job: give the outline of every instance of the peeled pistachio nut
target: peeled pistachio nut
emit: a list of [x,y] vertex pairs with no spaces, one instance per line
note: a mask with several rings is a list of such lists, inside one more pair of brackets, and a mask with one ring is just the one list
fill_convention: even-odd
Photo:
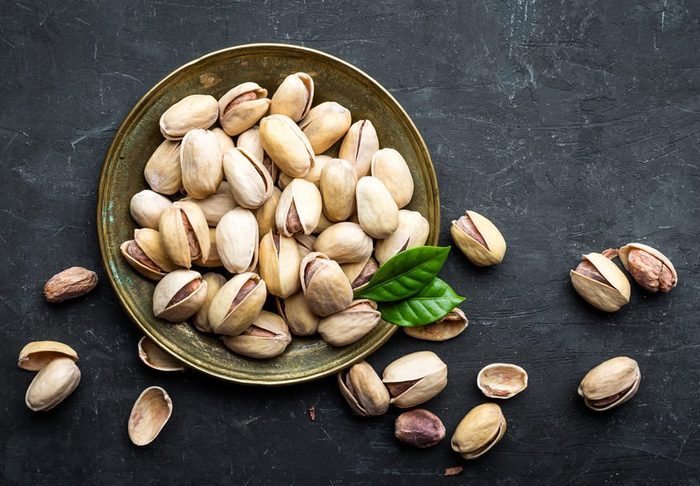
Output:
[[509,399],[526,389],[528,384],[528,376],[525,370],[519,366],[507,363],[493,363],[483,368],[479,373],[477,377],[477,386],[487,397],[497,399]]
[[272,192],[273,184],[271,177],[267,170],[263,167],[262,163],[244,149],[233,148],[223,156],[223,165],[225,174],[236,202],[243,208],[252,209],[258,208],[264,204],[266,200],[270,198]]
[[79,297],[93,290],[97,284],[98,278],[96,273],[83,267],[71,267],[60,272],[49,279],[44,286],[44,295],[47,302],[52,303],[60,303],[67,300]]
[[172,402],[167,392],[162,388],[156,386],[152,386],[144,390],[137,399],[132,408],[128,422],[128,433],[132,443],[138,446],[144,446],[150,444],[156,438],[171,416],[173,407]]
[[398,416],[395,422],[395,437],[400,441],[408,445],[418,448],[426,448],[434,446],[445,438],[446,432],[445,428],[441,420],[436,415],[425,409],[414,409]]
[[306,135],[313,149],[316,154],[322,154],[344,136],[350,127],[351,123],[351,115],[350,111],[338,103],[334,102],[323,102],[311,109],[305,117],[299,122],[299,126]]
[[141,274],[146,277],[153,280],[160,280],[168,273],[178,268],[168,257],[163,246],[159,232],[155,230],[145,228],[134,230],[134,240],[125,241],[120,247],[120,251],[130,265]]
[[281,197],[281,190],[273,185],[270,196],[260,207],[255,210],[255,216],[259,229],[259,235],[263,236],[271,230],[277,230],[275,217],[278,204]]
[[341,159],[332,159],[325,164],[321,173],[320,188],[323,200],[323,210],[325,214],[330,220],[337,221],[346,221],[355,210],[355,194],[357,181],[355,175],[353,167],[348,161]]
[[208,316],[209,308],[213,299],[216,294],[226,282],[226,278],[220,274],[211,272],[203,274],[202,280],[207,283],[207,294],[204,302],[198,311],[192,318],[192,322],[197,329],[202,332],[208,333],[212,332]]
[[159,224],[159,232],[163,246],[167,255],[175,265],[190,268],[193,261],[201,258],[203,262],[208,259],[211,246],[207,222],[203,212],[196,204],[184,201],[178,201],[162,212]]
[[227,181],[222,181],[215,193],[203,199],[196,199],[189,196],[179,200],[183,202],[190,202],[196,204],[202,210],[208,225],[215,226],[227,212],[238,206],[231,191],[231,187]]
[[570,271],[571,281],[577,293],[593,306],[605,312],[612,312],[616,311],[629,302],[631,288],[629,282],[624,274],[611,260],[617,256],[617,250],[607,250],[602,253],[591,253],[584,255],[582,261],[575,269]]
[[322,202],[321,195],[317,187],[312,183],[302,179],[295,179],[282,191],[275,215],[277,228],[282,235],[291,236],[297,233],[311,234],[317,227],[322,210]]
[[[320,189],[320,182],[322,171],[328,161],[333,160],[330,156],[320,155],[315,157],[314,161],[309,169],[308,173],[301,179],[303,179],[314,184]],[[278,184],[281,189],[284,189],[294,178],[282,172],[279,176],[278,180]]]
[[498,264],[502,261],[506,250],[506,243],[501,233],[491,221],[474,211],[466,211],[464,216],[457,220],[452,220],[451,231],[452,238],[465,256],[475,265],[480,267]]
[[302,233],[298,233],[294,235],[294,238],[297,243],[297,247],[299,252],[300,258],[304,257],[313,251],[314,251],[314,245],[316,240],[316,236],[310,235],[306,235]]
[[188,132],[182,140],[180,147],[180,156],[183,186],[188,195],[196,199],[203,199],[215,193],[223,179],[222,154],[217,136],[211,130],[195,129]]
[[130,212],[132,217],[137,224],[143,228],[158,229],[158,226],[161,213],[173,203],[170,200],[160,194],[150,190],[142,190],[134,195],[130,201]]
[[19,354],[18,365],[22,369],[30,371],[39,371],[56,358],[68,358],[74,361],[78,361],[78,356],[76,351],[66,344],[54,341],[35,341],[29,343],[23,347]]
[[373,240],[362,229],[359,224],[350,222],[341,222],[333,225],[322,232],[315,241],[314,248],[317,251],[325,254],[330,258],[340,263],[349,263],[365,261],[372,255],[373,249]]
[[324,341],[332,346],[344,346],[353,343],[357,341],[369,333],[377,324],[381,318],[381,314],[377,309],[377,304],[373,301],[365,299],[360,299],[352,302],[348,307],[343,310],[321,319],[318,324],[317,330]]
[[138,342],[138,352],[140,360],[149,367],[161,371],[184,371],[185,367],[181,362],[165,352],[154,343],[151,339],[144,335]]
[[309,307],[313,313],[321,317],[325,317],[345,309],[352,303],[353,295],[352,289],[348,280],[345,276],[337,262],[318,252],[312,252],[302,259],[300,266],[301,287]]
[[198,272],[190,270],[175,270],[164,277],[155,287],[153,297],[153,312],[156,317],[175,323],[184,321],[196,313],[201,307],[206,299],[207,293],[207,283],[203,281],[201,276]]
[[236,147],[243,150],[261,163],[262,163],[265,157],[264,149],[263,149],[260,136],[260,130],[258,126],[253,126],[239,135],[236,143]]
[[409,203],[412,198],[414,189],[414,182],[409,168],[405,160],[397,150],[390,148],[385,148],[377,151],[373,156],[371,162],[371,175],[381,180],[390,192],[394,200],[399,208],[403,208]]
[[335,222],[329,220],[321,210],[321,212],[319,217],[319,221],[316,227],[311,233],[317,235],[324,231],[335,223]]
[[166,139],[175,140],[179,140],[183,138],[188,131],[195,129],[207,129],[217,121],[218,113],[218,106],[215,98],[209,95],[195,94],[186,97],[173,105],[164,112],[160,119],[160,128],[161,132]]
[[377,262],[373,257],[370,257],[365,261],[354,263],[349,263],[341,265],[341,268],[350,282],[353,291],[357,291],[364,287],[369,282],[379,266]]
[[630,243],[619,249],[619,257],[624,266],[638,284],[647,291],[653,293],[660,291],[665,293],[670,291],[677,285],[678,279],[677,273],[671,261],[660,252],[652,247],[639,243]]
[[260,120],[260,129],[261,141],[264,149],[271,159],[280,169],[290,177],[305,177],[314,162],[314,152],[306,136],[292,119],[284,115],[270,115]]
[[228,135],[225,132],[222,128],[217,127],[210,130],[216,136],[219,146],[221,154],[224,154],[231,149],[235,147],[235,145],[232,138]]
[[151,189],[160,194],[171,195],[177,193],[182,186],[182,178],[180,154],[180,142],[166,139],[155,150],[147,162],[144,169],[144,176]]
[[253,270],[258,262],[258,245],[259,239],[257,222],[252,212],[243,208],[235,208],[223,216],[216,229],[217,252],[225,268],[233,273],[240,273]]
[[210,327],[214,333],[233,336],[241,333],[249,326],[261,311],[267,296],[267,289],[264,281],[256,273],[246,272],[235,276],[222,286],[211,301],[208,314]]
[[302,292],[301,291],[284,299],[276,298],[276,304],[279,315],[286,321],[292,334],[299,336],[309,336],[315,334],[318,327],[319,317],[311,311]]
[[578,394],[583,397],[586,406],[596,411],[604,411],[615,407],[627,401],[637,393],[641,379],[641,375],[637,361],[627,357],[615,357],[600,364],[589,371],[582,380],[578,389]]
[[388,391],[375,371],[367,362],[362,361],[350,367],[347,371],[341,372],[336,376],[341,393],[350,407],[354,414],[363,417],[381,416],[388,410],[390,399]]
[[53,408],[60,403],[66,398],[76,389],[79,384],[81,376],[80,370],[71,357],[57,357],[47,363],[36,375],[27,390],[25,397],[25,402],[28,408],[34,411],[47,411]]
[[259,267],[260,275],[266,283],[269,293],[278,297],[285,298],[297,292],[300,288],[299,270],[300,258],[296,240],[270,230],[260,241],[259,252]]
[[399,211],[397,206],[388,190],[380,180],[374,177],[367,176],[359,179],[356,188],[356,197],[358,221],[365,233],[375,238],[382,239],[389,237],[398,229],[399,221]]
[[292,339],[288,328],[283,318],[274,313],[263,311],[253,320],[252,324],[236,336],[224,336],[223,341],[226,347],[236,353],[246,356],[259,359],[268,359],[282,354],[290,343]]
[[476,459],[488,451],[500,441],[506,432],[506,420],[499,406],[493,403],[484,403],[474,408],[465,416],[457,427],[451,439],[451,446],[454,451],[460,453],[465,460]]
[[271,102],[267,97],[268,91],[257,84],[253,82],[246,82],[235,87],[230,90],[220,98],[218,103],[219,119],[221,126],[226,133],[231,136],[236,136],[255,125],[267,112]]
[[447,365],[434,353],[427,350],[406,355],[396,360],[387,366],[383,374],[383,381],[392,396],[391,403],[400,408],[410,408],[428,401],[441,392],[447,384]]
[[216,241],[216,228],[209,227],[210,248],[210,252],[206,262],[205,262],[200,258],[193,262],[198,266],[206,268],[212,268],[223,267],[223,264],[220,259],[217,248]]
[[339,158],[347,160],[354,166],[357,178],[359,179],[370,174],[371,160],[374,154],[380,148],[376,131],[370,120],[359,120],[350,127],[344,138],[339,151]]
[[398,216],[398,226],[395,232],[385,239],[377,241],[375,252],[375,256],[380,264],[384,263],[392,257],[401,252],[414,247],[421,246],[425,244],[429,235],[430,229],[428,221],[419,212],[410,210],[400,209]]
[[454,338],[463,332],[468,327],[468,320],[462,309],[455,308],[443,318],[429,325],[403,328],[405,333],[410,336],[418,339],[430,341],[443,341]]
[[272,97],[270,109],[271,114],[279,114],[287,116],[296,122],[304,118],[311,108],[314,94],[314,83],[312,78],[307,73],[299,72],[287,76],[277,89]]

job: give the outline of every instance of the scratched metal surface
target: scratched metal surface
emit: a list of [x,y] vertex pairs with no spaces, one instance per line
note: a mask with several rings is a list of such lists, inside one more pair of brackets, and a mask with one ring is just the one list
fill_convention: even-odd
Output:
[[[0,240],[3,286],[0,296],[1,367],[0,462],[2,484],[203,482],[257,484],[370,484],[389,481],[411,484],[439,483],[444,467],[464,465],[464,472],[454,482],[601,484],[617,482],[697,484],[700,473],[700,342],[699,303],[700,172],[697,153],[700,142],[700,4],[689,0],[545,2],[530,0],[375,2],[166,2],[147,0],[129,2],[0,0],[0,57],[4,86],[0,94]],[[225,46],[256,41],[291,42],[327,51],[361,67],[391,91],[412,116],[430,147],[442,192],[442,243],[449,243],[448,222],[467,207],[487,214],[502,230],[510,246],[504,264],[494,269],[476,270],[454,253],[442,275],[470,299],[464,306],[471,326],[454,342],[430,344],[411,340],[399,332],[369,361],[379,369],[401,354],[422,349],[435,350],[449,365],[449,386],[425,407],[440,415],[450,433],[467,410],[483,400],[474,384],[477,371],[491,361],[514,361],[530,371],[530,388],[503,406],[509,429],[503,441],[479,462],[463,463],[445,443],[421,452],[397,445],[392,436],[396,409],[380,419],[361,420],[351,416],[331,378],[305,385],[279,389],[254,389],[222,383],[193,373],[163,375],[142,366],[135,353],[139,333],[120,308],[106,280],[89,296],[55,307],[43,303],[40,290],[47,277],[66,266],[80,264],[100,270],[95,225],[96,184],[102,159],[118,124],[138,98],[168,71],[202,54]],[[631,304],[613,316],[592,311],[571,290],[567,273],[583,252],[600,249],[637,239],[661,248],[677,264],[680,286],[668,296],[649,296],[634,288]],[[22,395],[33,376],[15,367],[16,353],[28,340],[57,339],[73,345],[81,355],[82,383],[74,395],[49,414],[33,414],[25,408]],[[620,353],[638,359],[644,379],[636,399],[609,413],[596,415],[584,408],[575,392],[579,379],[593,364]],[[133,401],[144,386],[163,385],[174,399],[174,415],[155,444],[137,450],[127,441],[126,420]],[[306,409],[316,407],[316,422],[309,422]]]

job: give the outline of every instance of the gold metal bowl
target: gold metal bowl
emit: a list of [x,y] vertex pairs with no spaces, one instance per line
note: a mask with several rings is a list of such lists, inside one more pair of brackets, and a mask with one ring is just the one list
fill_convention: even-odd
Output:
[[429,152],[414,124],[396,100],[377,82],[354,66],[327,54],[303,47],[278,44],[250,44],[213,52],[182,66],[167,76],[141,98],[122,123],[107,153],[100,177],[97,216],[98,235],[104,267],[122,305],[133,321],[158,345],[190,367],[218,378],[239,383],[261,385],[284,385],[314,380],[337,372],[375,351],[396,331],[396,326],[382,322],[368,335],[354,344],[339,348],[330,347],[318,338],[295,338],[283,355],[270,360],[253,360],[228,352],[217,338],[200,333],[187,323],[170,324],[154,317],[151,309],[154,284],[138,275],[120,255],[119,244],[133,237],[134,223],[129,214],[129,203],[133,194],[147,187],[143,175],[144,164],[162,140],[158,122],[161,115],[170,105],[189,94],[206,93],[218,98],[230,88],[244,81],[255,81],[273,93],[287,74],[302,71],[309,73],[314,79],[316,92],[314,103],[333,100],[348,108],[355,119],[370,119],[376,127],[381,147],[394,147],[401,151],[411,169],[415,183],[415,193],[409,208],[420,211],[430,222],[429,244],[437,244],[440,223],[438,187]]

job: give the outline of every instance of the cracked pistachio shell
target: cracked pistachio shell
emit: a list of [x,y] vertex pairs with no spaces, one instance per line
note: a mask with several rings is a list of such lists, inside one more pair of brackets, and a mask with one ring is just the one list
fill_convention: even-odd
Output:
[[264,150],[262,146],[260,135],[260,130],[258,126],[254,126],[240,134],[237,139],[236,146],[238,149],[242,149],[262,163],[265,156]]
[[223,163],[224,171],[234,197],[239,206],[248,209],[256,209],[263,205],[271,196],[273,184],[270,174],[260,161],[244,149],[233,148],[223,156]]
[[58,358],[68,358],[74,361],[78,361],[78,356],[76,351],[72,348],[64,343],[53,341],[35,341],[29,343],[23,347],[19,354],[18,365],[22,369],[30,371],[39,371],[45,367],[48,363]]
[[258,262],[258,247],[259,239],[257,222],[253,213],[249,210],[242,208],[235,208],[227,213],[217,225],[216,232],[217,252],[225,268],[232,273],[239,273],[251,271],[255,268]]
[[298,178],[306,176],[314,162],[314,152],[306,136],[292,119],[284,115],[271,115],[261,119],[260,126],[261,141],[265,151],[279,169],[289,176]]
[[600,310],[607,312],[612,312],[616,311],[629,302],[630,294],[630,284],[623,272],[607,257],[599,253],[590,253],[583,256],[583,262],[575,269],[570,271],[571,280],[576,292],[590,304]]
[[364,287],[370,280],[379,267],[378,262],[371,256],[364,261],[359,262],[342,264],[341,268],[350,282],[353,291],[357,291]]
[[231,149],[235,147],[233,139],[228,135],[225,132],[222,128],[217,127],[210,130],[216,137],[219,147],[221,154],[224,154]]
[[313,149],[316,154],[321,154],[331,147],[346,134],[351,125],[351,112],[337,102],[323,102],[310,110],[303,120],[299,121],[299,126],[306,135]]
[[208,225],[215,226],[220,221],[224,214],[238,206],[233,196],[229,183],[223,180],[215,193],[203,199],[196,199],[188,196],[179,201],[195,203],[202,210]]
[[454,338],[463,332],[468,327],[468,320],[462,309],[455,308],[444,317],[436,322],[424,326],[408,327],[403,328],[405,333],[413,338],[430,341],[443,341]]
[[484,403],[472,409],[462,420],[457,427],[451,439],[451,448],[465,459],[476,459],[488,451],[501,440],[507,430],[506,420],[499,406],[493,403]]
[[130,240],[123,243],[120,247],[120,251],[130,265],[141,274],[150,279],[159,280],[168,273],[178,268],[169,258],[163,246],[159,232],[148,228],[136,229],[134,232],[134,240]]
[[399,223],[399,211],[397,206],[388,190],[380,180],[374,177],[368,176],[362,178],[357,182],[356,191],[357,213],[359,223],[364,231],[373,238],[383,239],[388,237],[397,230]]
[[302,233],[294,234],[294,238],[297,243],[298,250],[301,258],[305,257],[305,256],[314,251],[314,245],[316,240],[316,236],[310,235],[305,235]]
[[209,256],[211,245],[209,237],[209,230],[205,216],[199,206],[193,203],[179,200],[162,212],[159,224],[159,232],[163,248],[170,259],[176,266],[191,268],[192,262],[200,258],[205,262]]
[[370,120],[359,120],[350,127],[344,138],[339,151],[339,158],[349,161],[355,169],[356,175],[358,179],[363,177],[369,175],[371,168],[371,161],[374,154],[380,148],[376,131]]
[[410,408],[428,401],[441,392],[447,384],[447,365],[434,353],[427,350],[406,355],[396,360],[387,366],[383,374],[383,381],[392,396],[391,403],[400,408]]
[[150,444],[156,438],[171,416],[173,407],[172,402],[167,392],[161,387],[153,386],[146,389],[139,395],[132,408],[128,422],[128,432],[131,442],[138,446],[144,446]]
[[348,307],[343,310],[321,319],[319,322],[317,330],[325,342],[333,346],[344,346],[353,343],[357,341],[369,333],[377,324],[381,318],[381,314],[377,309],[377,304],[373,301],[365,299],[359,299],[352,302]]
[[207,291],[207,284],[202,280],[202,276],[198,272],[190,270],[175,270],[164,277],[159,281],[154,290],[153,297],[153,312],[156,317],[175,323],[185,321],[196,313],[201,307],[206,299]]
[[295,179],[282,191],[275,215],[276,225],[280,233],[286,236],[292,236],[297,233],[311,234],[317,227],[322,210],[322,202],[321,195],[318,189],[313,183],[300,179]]
[[267,112],[270,105],[270,101],[267,97],[268,91],[257,84],[253,82],[245,82],[233,88],[226,93],[219,99],[218,106],[220,124],[225,132],[231,136],[236,136],[255,125]]
[[377,151],[373,156],[371,162],[371,175],[381,180],[387,188],[391,194],[398,207],[403,208],[411,201],[414,189],[414,182],[409,168],[404,158],[399,152],[392,148],[385,148]]
[[501,233],[492,222],[483,216],[473,211],[468,211],[458,220],[452,220],[451,233],[453,239],[464,255],[475,265],[480,267],[498,264],[502,261],[506,251],[506,243]]
[[318,252],[312,252],[302,259],[300,266],[301,287],[309,307],[313,313],[321,317],[330,315],[345,309],[350,305],[353,299],[353,293],[349,282],[337,262]]
[[359,224],[350,222],[342,222],[334,224],[322,232],[317,238],[314,244],[314,249],[319,252],[323,253],[340,264],[365,261],[371,256],[374,248],[373,241],[362,229]]
[[304,118],[309,111],[313,102],[314,90],[314,82],[309,74],[302,72],[298,72],[287,76],[280,85],[272,97],[270,109],[271,114],[279,114],[287,116],[296,122]]
[[144,176],[150,188],[154,191],[160,194],[171,195],[176,193],[182,188],[182,177],[180,151],[180,141],[165,140],[155,150],[147,162],[144,169]]
[[246,272],[235,276],[225,284],[221,288],[215,295],[210,304],[208,315],[210,327],[214,333],[226,335],[237,335],[244,331],[261,311],[267,297],[267,291],[265,283],[256,273]]
[[222,275],[217,273],[210,272],[203,274],[202,278],[207,284],[207,294],[204,302],[198,311],[192,318],[192,322],[197,329],[202,332],[211,333],[212,331],[208,316],[209,308],[213,299],[216,294],[226,282],[226,278]]
[[678,276],[674,266],[668,258],[657,250],[647,245],[639,243],[630,243],[619,249],[619,257],[624,266],[638,284],[647,291],[653,293],[660,291],[663,292],[668,292],[676,286],[678,281]]
[[352,215],[355,210],[355,194],[357,182],[353,167],[348,161],[341,159],[332,159],[325,164],[321,174],[320,186],[323,202],[323,210],[325,215],[332,221],[345,221]]
[[209,227],[210,249],[209,257],[206,262],[202,261],[202,258],[195,260],[195,264],[201,267],[208,268],[212,268],[223,267],[222,263],[219,256],[216,243],[216,228]]
[[207,129],[213,125],[217,120],[218,114],[218,106],[215,98],[209,95],[195,94],[186,97],[173,105],[164,112],[160,119],[160,128],[161,132],[166,139],[175,140],[181,140],[190,130],[199,129]]
[[430,230],[429,222],[419,212],[410,210],[400,209],[398,217],[399,223],[395,232],[385,239],[377,241],[375,252],[375,256],[380,264],[384,263],[392,257],[399,253],[408,249],[423,245],[426,243]]
[[513,397],[527,388],[528,382],[528,376],[526,371],[522,368],[514,364],[504,363],[493,363],[482,368],[477,377],[477,385],[484,395],[490,398],[499,399],[507,399]]
[[151,190],[142,190],[134,195],[130,201],[130,212],[132,217],[138,226],[145,228],[158,229],[160,216],[165,209],[172,205],[171,201],[165,197]]
[[184,371],[185,367],[181,362],[164,351],[159,347],[151,339],[144,335],[138,342],[138,352],[140,360],[149,367],[161,371]]
[[343,396],[354,414],[364,417],[379,416],[384,414],[388,409],[390,402],[390,395],[380,378],[372,367],[366,361],[362,361],[337,375],[338,385]]
[[309,336],[315,334],[318,327],[319,317],[310,310],[302,291],[283,299],[277,298],[276,305],[279,315],[286,321],[292,334],[299,336]]
[[641,375],[637,361],[627,357],[615,357],[600,364],[589,371],[579,385],[578,394],[584,398],[586,406],[596,411],[604,411],[615,407],[627,401],[635,395],[638,390],[641,379]]
[[80,370],[72,357],[57,357],[47,363],[36,375],[26,391],[25,400],[27,407],[33,411],[46,411],[50,410],[60,403],[72,393],[76,389],[79,384],[81,376]]
[[185,135],[180,146],[180,155],[183,186],[188,195],[196,199],[203,199],[215,193],[223,179],[222,154],[217,136],[212,131],[200,129],[194,129]]
[[269,312],[263,310],[243,332],[235,336],[223,336],[223,342],[227,348],[236,353],[246,356],[259,359],[268,359],[279,355],[283,353],[292,340],[290,332],[284,319],[276,314]]
[[275,217],[276,211],[282,192],[279,188],[272,186],[270,197],[260,207],[255,210],[255,216],[259,229],[259,236],[263,236],[271,230],[277,230]]
[[[328,161],[333,160],[331,157],[323,155],[319,156],[316,156],[314,161],[311,166],[308,173],[301,179],[303,179],[314,184],[320,189],[320,183],[322,171]],[[284,173],[279,174],[278,183],[281,189],[284,189],[294,178]]]
[[285,298],[297,292],[300,288],[299,272],[300,258],[295,238],[278,234],[271,230],[260,240],[259,259],[259,269],[260,275],[266,283],[269,293],[277,297]]

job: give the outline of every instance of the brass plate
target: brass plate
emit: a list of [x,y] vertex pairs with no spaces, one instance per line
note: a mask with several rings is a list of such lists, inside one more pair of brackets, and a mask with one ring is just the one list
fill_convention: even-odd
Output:
[[172,104],[189,94],[206,93],[218,98],[230,88],[245,81],[255,81],[273,93],[287,74],[302,71],[309,73],[314,79],[316,92],[314,104],[332,99],[351,110],[354,120],[368,118],[376,125],[381,147],[395,147],[402,153],[410,167],[415,181],[415,194],[409,208],[420,211],[430,222],[429,244],[437,244],[440,221],[440,209],[437,182],[428,150],[413,122],[395,99],[377,82],[354,66],[322,52],[297,46],[277,44],[249,44],[210,53],[175,70],[144,95],[123,121],[107,153],[100,177],[97,216],[98,235],[104,267],[122,305],[133,321],[158,345],[190,367],[218,378],[239,383],[259,385],[283,385],[305,382],[336,373],[375,351],[397,330],[396,326],[382,322],[362,340],[343,348],[332,348],[317,338],[296,338],[282,356],[269,360],[255,360],[236,355],[226,350],[217,338],[199,333],[186,323],[173,325],[155,318],[151,309],[154,284],[133,271],[119,253],[119,244],[133,237],[134,224],[128,212],[131,195],[147,187],[143,175],[144,164],[162,140],[158,124],[161,114]]

